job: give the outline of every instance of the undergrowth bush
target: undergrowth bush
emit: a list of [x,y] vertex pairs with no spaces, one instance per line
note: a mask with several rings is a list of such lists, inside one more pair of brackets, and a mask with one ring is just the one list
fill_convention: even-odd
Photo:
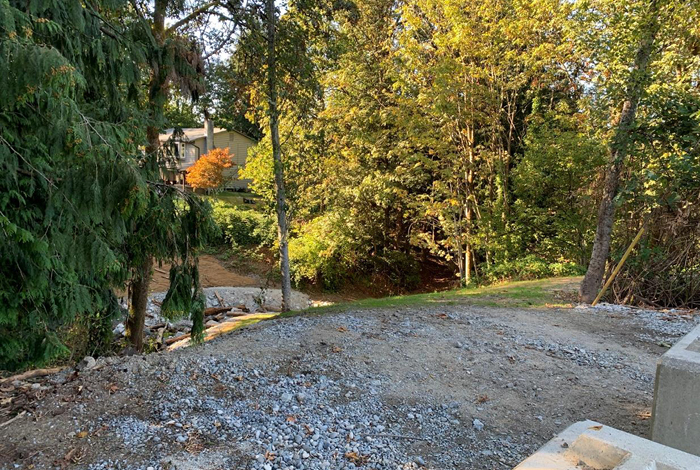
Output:
[[370,279],[369,283],[375,282],[378,276],[385,282],[393,286],[409,289],[416,287],[420,279],[419,265],[413,256],[396,250],[385,250],[380,254],[370,253],[363,239],[349,227],[344,217],[336,213],[331,213],[317,218],[303,226],[290,240],[289,249],[292,281],[297,285],[308,283],[319,285],[327,290],[338,290],[346,281],[359,282]]
[[513,260],[505,261],[494,265],[484,271],[483,276],[486,282],[495,282],[509,280],[531,280],[556,276],[570,276],[581,275],[585,273],[585,267],[569,261],[550,262],[534,255],[529,255]]
[[213,210],[213,217],[216,223],[220,228],[223,241],[230,244],[234,247],[254,245],[271,247],[276,243],[277,237],[277,231],[275,221],[273,217],[267,214],[251,209],[244,209],[221,202],[216,202],[212,204]]
[[290,271],[293,282],[297,285],[308,283],[318,284],[328,290],[337,290],[348,277],[348,272],[354,264],[353,257],[352,240],[345,235],[339,220],[334,214],[329,214],[304,225],[295,236],[291,238],[289,243]]

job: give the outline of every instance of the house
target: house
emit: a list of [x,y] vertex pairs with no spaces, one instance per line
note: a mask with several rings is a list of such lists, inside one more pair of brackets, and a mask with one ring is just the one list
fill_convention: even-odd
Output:
[[239,132],[214,127],[211,121],[205,119],[204,128],[183,128],[176,133],[174,128],[167,129],[159,137],[162,146],[168,146],[165,167],[162,171],[163,179],[172,183],[186,183],[186,170],[190,167],[203,155],[213,148],[228,148],[233,157],[234,167],[226,171],[232,176],[232,182],[226,187],[233,189],[247,189],[250,180],[238,179],[238,172],[246,163],[248,149],[256,144],[254,140]]

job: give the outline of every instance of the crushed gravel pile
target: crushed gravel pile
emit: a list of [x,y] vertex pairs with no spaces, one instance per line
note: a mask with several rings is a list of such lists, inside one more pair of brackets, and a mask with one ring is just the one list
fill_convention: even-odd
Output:
[[449,305],[393,309],[358,310],[319,316],[300,316],[263,322],[203,345],[174,352],[101,360],[91,369],[58,375],[28,416],[2,431],[0,469],[49,468],[172,470],[237,468],[255,470],[355,469],[394,470],[444,469],[509,470],[569,424],[587,418],[639,435],[646,435],[653,388],[654,363],[667,348],[658,345],[658,336],[674,341],[696,324],[695,317],[671,314],[672,319],[661,318],[662,313],[595,309],[516,310]]

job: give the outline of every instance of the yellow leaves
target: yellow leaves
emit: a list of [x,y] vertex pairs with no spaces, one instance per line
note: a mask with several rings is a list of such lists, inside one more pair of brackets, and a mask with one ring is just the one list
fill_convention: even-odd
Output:
[[88,432],[86,431],[82,431],[76,434],[76,438],[81,439],[86,438],[88,436]]

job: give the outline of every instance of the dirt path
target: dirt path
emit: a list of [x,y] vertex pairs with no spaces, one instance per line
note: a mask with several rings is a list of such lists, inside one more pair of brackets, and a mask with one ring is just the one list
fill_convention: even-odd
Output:
[[666,349],[657,343],[672,342],[694,325],[693,321],[657,314],[581,309],[526,310],[437,304],[429,307],[358,310],[322,315],[270,320],[216,339],[202,347],[98,363],[99,370],[56,376],[53,385],[28,392],[44,395],[31,412],[0,430],[0,468],[64,468],[219,469],[354,469],[509,469],[571,423],[587,418],[642,436],[648,433],[655,361]]
[[[254,275],[244,275],[227,268],[218,260],[214,257],[209,255],[200,255],[199,260],[200,281],[203,288],[212,287],[228,286],[235,287],[257,287],[261,285],[260,279]],[[150,286],[151,292],[160,292],[167,291],[169,287],[169,275],[170,265],[166,264],[154,270]]]

